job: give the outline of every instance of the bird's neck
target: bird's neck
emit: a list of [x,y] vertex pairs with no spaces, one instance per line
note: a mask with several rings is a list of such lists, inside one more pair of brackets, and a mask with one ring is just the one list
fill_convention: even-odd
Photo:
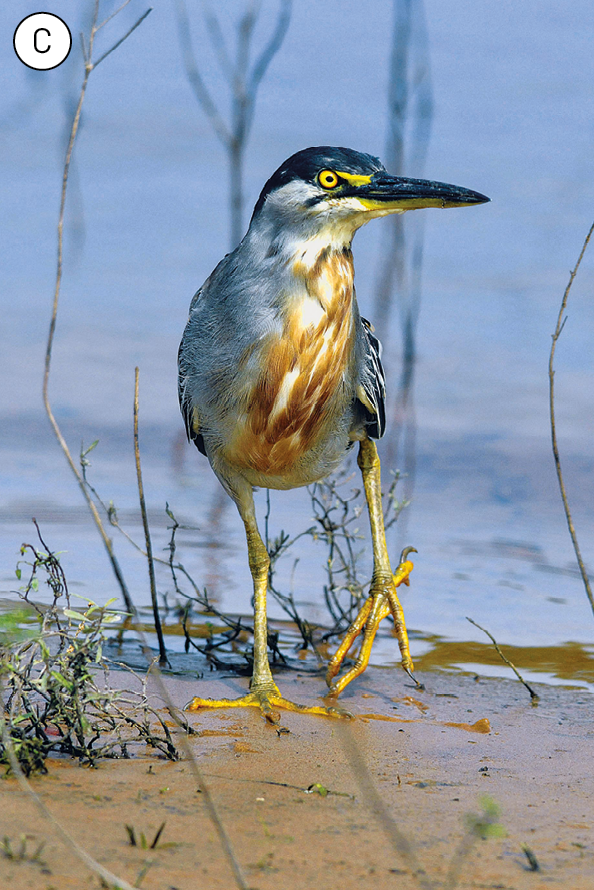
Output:
[[269,299],[282,317],[303,315],[303,327],[320,322],[324,314],[335,315],[338,310],[345,317],[351,314],[354,303],[354,269],[351,248],[352,239],[357,227],[351,219],[318,226],[315,230],[304,231],[301,227],[291,227],[276,237],[271,237],[267,227],[267,219],[262,219],[252,225],[240,247],[257,257],[255,268],[265,270],[268,281],[276,285],[274,293],[269,292]]
[[354,273],[352,255],[349,247],[334,249],[328,245],[315,251],[303,244],[291,260],[290,290],[283,295],[279,308],[283,326],[282,339],[296,350],[296,354],[317,356],[314,363],[332,346],[328,354],[332,353],[341,362],[340,367],[344,371],[349,367],[354,326]]
[[339,309],[350,311],[354,295],[354,268],[350,242],[330,242],[320,239],[312,239],[301,244],[291,257],[290,264],[292,276],[297,286],[296,290],[304,297],[315,301],[325,313],[333,313]]
[[333,315],[338,311],[349,316],[354,296],[354,286],[355,272],[349,239],[337,238],[317,237],[301,242],[290,258],[288,264],[291,277],[295,284],[295,296],[298,302],[302,300],[306,303],[313,301],[313,312],[317,304],[322,313]]

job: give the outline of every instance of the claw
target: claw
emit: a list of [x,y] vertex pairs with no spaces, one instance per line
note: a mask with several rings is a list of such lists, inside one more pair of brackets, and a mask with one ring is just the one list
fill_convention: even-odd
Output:
[[[378,579],[372,580],[370,595],[362,607],[358,615],[349,628],[342,643],[328,665],[326,680],[332,695],[337,696],[348,684],[365,670],[368,664],[374,639],[380,622],[391,612],[402,658],[402,666],[417,687],[421,686],[412,673],[413,666],[409,651],[407,634],[402,609],[396,591],[401,584],[409,585],[409,576],[413,568],[413,563],[407,558],[410,553],[418,551],[412,547],[407,547],[402,551],[400,563],[392,575],[392,585],[382,584]],[[339,679],[336,679],[344,660],[355,640],[360,634],[364,635],[362,645],[354,666]]]
[[[327,708],[328,716],[336,717],[338,718],[355,719],[355,715],[350,711],[348,709],[336,706],[330,705]],[[332,692],[330,692],[330,696],[332,696]]]
[[399,562],[402,563],[406,562],[410,553],[418,553],[415,547],[410,546],[406,546],[402,551]]
[[420,681],[417,678],[408,667],[404,666],[403,667],[404,670],[409,677],[415,684],[416,688],[421,691],[425,691],[425,685]]

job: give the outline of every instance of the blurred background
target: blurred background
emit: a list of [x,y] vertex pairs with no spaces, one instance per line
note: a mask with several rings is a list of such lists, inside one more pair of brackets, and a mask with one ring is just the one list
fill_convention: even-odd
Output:
[[[411,501],[389,533],[393,559],[406,543],[419,550],[411,588],[402,595],[415,657],[492,673],[507,669],[475,664],[466,643],[485,640],[465,615],[487,627],[500,641],[523,649],[525,664],[548,680],[594,681],[593,617],[577,569],[560,501],[550,444],[547,363],[564,287],[594,215],[594,9],[590,2],[430,0],[293,0],[221,0],[214,4],[159,2],[137,31],[91,74],[71,172],[66,210],[64,272],[50,386],[53,409],[75,456],[98,438],[87,474],[105,502],[114,501],[122,525],[142,544],[132,443],[133,367],[140,366],[140,432],[145,488],[157,554],[169,540],[165,502],[190,530],[179,531],[178,542],[183,563],[224,609],[248,614],[251,591],[243,529],[235,510],[221,494],[206,460],[184,440],[176,393],[176,356],[191,297],[246,226],[262,185],[284,158],[309,145],[343,145],[380,156],[391,172],[451,182],[490,195],[491,203],[478,208],[408,213],[404,223],[380,220],[358,232],[354,244],[358,302],[382,341],[390,391],[390,427],[382,445],[384,474],[400,469],[397,496]],[[92,4],[54,0],[47,10],[64,18],[73,33],[73,50],[63,66],[47,72],[28,70],[12,51],[12,35],[21,18],[39,9],[19,0],[1,8],[0,115],[2,284],[0,299],[0,596],[15,600],[14,568],[23,541],[35,542],[34,515],[49,546],[61,554],[72,592],[103,602],[119,593],[103,548],[43,411],[41,387],[55,276],[58,211],[65,146],[83,74],[79,32],[89,29]],[[576,279],[556,357],[557,427],[566,483],[584,559],[594,563],[594,251],[591,247]],[[304,538],[278,571],[307,619],[323,623],[324,550]],[[271,530],[296,534],[312,523],[308,491],[272,492]],[[149,602],[146,562],[113,530],[116,550],[136,604]],[[96,58],[122,36],[147,7],[134,0],[97,37]],[[396,665],[398,648],[387,627],[371,661]],[[171,578],[158,571],[159,594],[171,597]],[[247,104],[238,103],[237,83],[248,84]],[[117,8],[106,1],[100,19]],[[262,518],[266,493],[257,499]]]

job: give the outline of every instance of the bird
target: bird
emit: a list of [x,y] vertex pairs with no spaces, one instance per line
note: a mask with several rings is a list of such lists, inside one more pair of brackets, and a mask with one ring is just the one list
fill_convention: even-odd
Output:
[[[352,240],[357,230],[372,219],[420,208],[469,206],[490,201],[480,193],[445,183],[390,175],[377,157],[347,148],[318,145],[297,152],[282,163],[265,184],[255,206],[248,229],[240,244],[222,259],[193,298],[179,351],[179,400],[188,438],[208,460],[217,478],[236,505],[245,528],[254,599],[253,669],[248,693],[236,699],[193,699],[186,708],[257,707],[269,722],[278,723],[278,709],[341,717],[335,697],[366,668],[379,622],[391,613],[405,671],[413,670],[403,612],[396,588],[407,581],[413,566],[408,547],[392,573],[385,536],[381,495],[380,461],[375,443],[386,429],[385,386],[380,343],[370,323],[360,315],[355,292]],[[301,705],[284,698],[273,678],[268,658],[266,597],[270,559],[257,525],[253,494],[254,488],[291,489],[316,483],[337,469],[356,442],[370,521],[373,550],[373,572],[368,596],[327,669],[330,705]],[[355,665],[338,678],[349,650],[360,633],[364,635]]]

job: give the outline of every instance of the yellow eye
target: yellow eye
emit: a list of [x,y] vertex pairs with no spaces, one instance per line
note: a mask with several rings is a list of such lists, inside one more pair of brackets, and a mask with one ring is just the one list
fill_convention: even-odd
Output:
[[331,189],[335,188],[338,184],[339,180],[337,174],[331,170],[327,169],[320,172],[318,176],[318,181],[320,185],[325,189]]

